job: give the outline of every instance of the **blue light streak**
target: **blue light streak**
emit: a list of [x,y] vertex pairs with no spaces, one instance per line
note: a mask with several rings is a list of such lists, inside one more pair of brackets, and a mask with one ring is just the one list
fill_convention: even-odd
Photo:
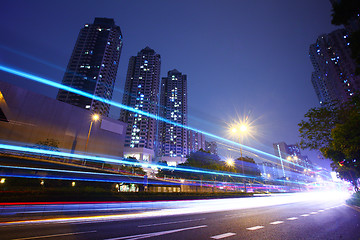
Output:
[[[150,167],[155,168],[164,169],[174,171],[179,171],[197,173],[204,174],[217,175],[241,178],[247,178],[256,179],[259,177],[249,175],[215,171],[192,168],[176,167],[159,165],[150,163],[135,163],[131,161],[127,161],[122,159],[118,159],[105,157],[85,155],[74,153],[62,152],[40,149],[18,146],[3,144],[0,143],[0,149],[4,149],[14,151],[38,154],[44,154],[54,156],[82,159],[83,160],[89,160],[97,162],[105,162],[119,164],[125,164],[139,166],[146,168]],[[282,183],[288,183],[305,184],[307,183],[298,182],[287,180],[273,180]],[[78,171],[64,170],[64,172],[75,173]],[[90,173],[92,174],[101,175],[105,175],[102,173]],[[83,171],[79,173],[84,173]]]
[[[10,173],[1,173],[1,176],[6,177],[17,177],[25,178],[48,179],[67,180],[88,181],[105,182],[109,182],[120,183],[118,182],[129,183],[144,184],[144,181],[142,179],[137,181],[130,178],[134,178],[134,176],[122,175],[118,174],[100,173],[93,172],[77,171],[72,170],[54,169],[40,168],[26,167],[10,166],[0,165],[0,168],[14,169],[21,170],[40,171],[60,173],[66,173],[87,175],[94,175],[104,177],[102,176],[119,177],[128,177],[130,180],[122,179],[109,179],[77,177],[69,177],[61,175],[62,176],[41,176],[24,174]],[[180,185],[180,183],[176,184],[176,183],[153,181],[149,178],[147,184],[175,185]],[[142,177],[137,177],[140,178]]]
[[161,121],[186,129],[200,133],[204,135],[222,142],[228,143],[256,153],[285,162],[288,162],[289,164],[304,168],[304,167],[290,161],[285,160],[273,155],[254,148],[241,144],[225,138],[188,126],[178,123],[169,120],[147,112],[133,108],[123,104],[96,96],[77,89],[40,77],[12,68],[2,65],[0,65],[0,70],[18,76],[32,80],[40,83],[60,89],[67,91],[99,101],[125,110],[143,115]]
[[55,156],[74,158],[104,162],[119,164],[125,164],[139,166],[146,168],[150,167],[157,168],[161,168],[169,170],[181,171],[198,173],[216,175],[230,176],[234,177],[245,178],[256,178],[258,177],[230,173],[226,172],[208,171],[199,169],[178,167],[164,166],[155,164],[147,163],[136,163],[120,159],[108,158],[104,157],[84,155],[75,153],[60,152],[48,150],[17,146],[4,144],[0,144],[0,149],[12,150],[17,151],[30,153],[41,154],[45,154]]

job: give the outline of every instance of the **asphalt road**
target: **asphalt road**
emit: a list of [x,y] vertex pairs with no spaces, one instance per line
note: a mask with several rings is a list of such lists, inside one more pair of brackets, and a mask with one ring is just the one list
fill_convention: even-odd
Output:
[[360,239],[360,210],[349,206],[345,205],[343,199],[332,199],[325,195],[316,199],[306,198],[302,199],[299,194],[284,198],[270,197],[259,198],[206,200],[171,202],[171,207],[166,207],[139,212],[77,218],[47,219],[45,215],[43,220],[1,223],[0,228],[0,239],[99,239],[169,239],[173,240],[180,239],[293,239]]

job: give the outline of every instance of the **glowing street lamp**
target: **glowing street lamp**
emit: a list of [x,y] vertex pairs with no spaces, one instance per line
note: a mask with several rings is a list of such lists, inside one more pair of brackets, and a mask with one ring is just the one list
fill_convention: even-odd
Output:
[[[242,136],[245,135],[248,129],[248,126],[245,124],[239,124],[238,126],[234,127],[231,128],[231,132],[234,134],[239,134],[239,141],[240,145],[241,145],[242,141],[241,140]],[[241,157],[242,159],[242,147],[240,146],[240,151]]]
[[[239,124],[236,126],[231,128],[231,132],[236,135],[237,134],[238,134],[240,147],[241,160],[242,164],[242,172],[244,176],[244,162],[242,158],[242,148],[241,146],[242,142],[241,140],[243,136],[248,130],[248,126],[245,124]],[[247,192],[246,185],[246,180],[244,180],[244,188],[245,192]]]
[[86,143],[85,148],[85,153],[87,150],[88,142],[89,140],[92,127],[93,123],[94,122],[98,121],[100,117],[99,116],[98,114],[94,114],[92,117],[92,118],[89,129]]
[[226,158],[226,163],[229,167],[233,167],[234,165],[234,160],[230,158],[228,158],[227,160]]
[[243,132],[243,133],[247,131],[248,127],[244,124],[240,125],[240,131]]

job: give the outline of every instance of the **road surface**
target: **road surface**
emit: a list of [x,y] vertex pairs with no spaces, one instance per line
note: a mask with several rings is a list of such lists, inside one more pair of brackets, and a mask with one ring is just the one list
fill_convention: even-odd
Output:
[[[169,239],[173,240],[180,239],[301,239],[360,239],[360,210],[345,204],[343,198],[334,195],[319,194],[315,195],[287,194],[288,195],[235,199],[226,199],[183,201],[158,202],[142,205],[143,210],[134,212],[116,212],[115,208],[124,207],[120,204],[116,206],[111,213],[102,214],[96,213],[87,213],[80,216],[68,216],[66,210],[62,216],[51,217],[47,216],[46,208],[42,218],[32,221],[30,215],[21,221],[16,220],[12,221],[9,214],[9,221],[3,221],[0,228],[0,239],[4,240],[9,239],[103,239],[111,240],[119,239]],[[134,208],[140,206],[135,204]],[[69,205],[67,209],[72,209]]]

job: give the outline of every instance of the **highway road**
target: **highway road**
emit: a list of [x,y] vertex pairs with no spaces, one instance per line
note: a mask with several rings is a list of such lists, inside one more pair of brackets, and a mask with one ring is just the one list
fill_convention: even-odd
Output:
[[216,239],[345,239],[360,239],[360,210],[345,204],[339,194],[291,194],[263,197],[232,199],[223,199],[184,201],[157,202],[147,205],[142,205],[143,210],[135,212],[123,212],[107,214],[91,214],[76,216],[48,217],[45,211],[41,219],[31,221],[31,217],[21,221],[3,221],[0,226],[0,240],[10,239],[105,239],[109,240],[122,239],[126,240],[133,239]]

